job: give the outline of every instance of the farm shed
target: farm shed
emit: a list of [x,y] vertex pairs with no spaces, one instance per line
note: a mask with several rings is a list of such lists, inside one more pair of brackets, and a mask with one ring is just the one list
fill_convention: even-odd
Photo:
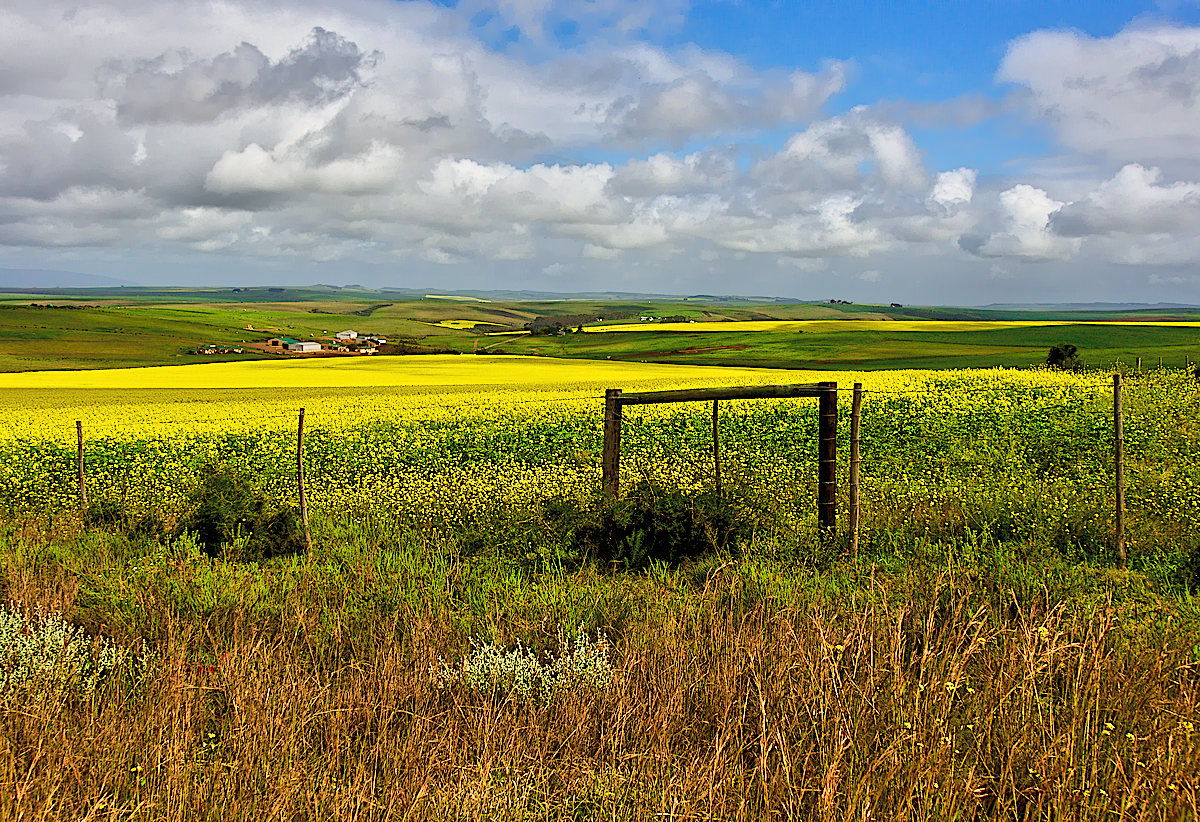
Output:
[[357,332],[353,330],[338,331],[335,337],[339,340],[355,340],[358,336]]
[[304,341],[299,342],[294,341],[285,346],[288,351],[299,353],[305,353],[320,352],[321,346],[318,342]]
[[287,349],[292,345],[297,344],[298,341],[289,337],[276,337],[268,340],[268,346],[275,347],[280,347]]

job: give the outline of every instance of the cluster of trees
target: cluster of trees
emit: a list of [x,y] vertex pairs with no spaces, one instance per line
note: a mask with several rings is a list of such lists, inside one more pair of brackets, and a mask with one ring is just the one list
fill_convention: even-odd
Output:
[[560,321],[552,325],[526,326],[532,335],[563,335],[569,333],[578,333],[582,332],[582,325],[580,324],[573,328],[569,325],[564,326]]
[[[537,316],[523,327],[535,335],[549,335],[564,334],[573,331],[581,331],[583,325],[599,321],[603,318],[595,314],[569,314],[571,315],[548,316]],[[628,313],[620,313],[614,312],[607,315],[612,319],[628,316]]]
[[1047,364],[1052,367],[1068,369],[1075,369],[1082,365],[1078,355],[1078,350],[1076,346],[1068,343],[1061,343],[1050,348],[1047,359]]

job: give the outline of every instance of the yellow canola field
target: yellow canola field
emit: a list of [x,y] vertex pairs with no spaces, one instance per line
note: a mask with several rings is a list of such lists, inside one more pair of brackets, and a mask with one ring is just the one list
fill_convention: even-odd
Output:
[[[585,497],[599,486],[605,388],[642,391],[708,386],[838,382],[844,438],[854,382],[865,384],[864,433],[870,469],[863,496],[871,510],[902,512],[911,506],[970,505],[1023,522],[1068,517],[1078,508],[1094,522],[1108,488],[1111,375],[1043,370],[828,372],[468,355],[226,363],[100,371],[0,374],[0,506],[34,515],[76,509],[75,421],[83,422],[85,474],[90,500],[116,501],[136,515],[175,517],[187,504],[187,496],[216,465],[252,473],[283,499],[293,498],[298,411],[305,408],[305,462],[312,510],[339,517],[377,512],[412,525],[478,524],[491,511],[523,511],[553,496]],[[810,522],[816,449],[815,400],[732,400],[719,405],[724,466],[748,488],[769,495],[783,522]],[[1133,477],[1131,498],[1151,500],[1189,536],[1197,528],[1189,511],[1200,511],[1193,482],[1195,449],[1181,420],[1196,419],[1192,377],[1181,373],[1131,381],[1125,397],[1132,442],[1169,443],[1171,476],[1157,471],[1153,488]],[[694,490],[711,485],[711,407],[699,403],[627,406],[622,434],[622,482],[648,480]]]
[[[88,438],[127,440],[166,436],[191,436],[265,429],[294,431],[299,408],[305,408],[308,425],[331,431],[354,431],[379,422],[410,423],[419,420],[479,421],[517,416],[532,418],[601,414],[604,389],[653,390],[707,386],[755,385],[835,381],[846,391],[856,382],[880,393],[910,392],[917,398],[925,386],[942,386],[938,401],[949,405],[972,402],[972,387],[1006,386],[1057,391],[1108,390],[1107,376],[1036,370],[833,372],[572,360],[517,356],[435,355],[427,356],[198,364],[149,368],[0,374],[0,400],[9,412],[0,422],[0,440],[74,441],[76,420],[83,420]],[[653,406],[644,413],[657,413],[666,406]],[[949,381],[960,391],[943,390]]]
[[486,303],[491,301],[486,299],[468,296],[452,295],[445,295],[425,294],[424,299],[436,299],[460,302],[469,302]]
[[517,356],[488,356],[467,354],[366,358],[338,358],[280,361],[270,360],[121,369],[0,373],[0,388],[52,388],[58,390],[99,389],[247,389],[270,388],[305,389],[390,387],[410,389],[435,387],[500,386],[519,388],[611,384],[614,388],[624,381],[668,381],[707,378],[717,375],[780,375],[778,370],[598,361]]
[[868,331],[914,332],[959,332],[996,330],[1010,328],[1088,325],[1187,327],[1200,327],[1200,322],[1135,321],[1089,322],[1057,321],[955,321],[933,320],[805,320],[791,321],[772,320],[766,321],[678,322],[663,323],[653,322],[628,323],[585,327],[583,331],[592,333],[641,331],[668,332],[807,332],[822,333]]
[[484,322],[480,320],[462,319],[448,319],[439,321],[435,323],[425,323],[431,325],[458,330],[468,330]]

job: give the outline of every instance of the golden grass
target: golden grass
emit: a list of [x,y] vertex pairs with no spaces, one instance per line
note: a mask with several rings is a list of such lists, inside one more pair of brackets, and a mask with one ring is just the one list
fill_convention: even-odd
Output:
[[617,677],[607,693],[579,693],[545,707],[438,689],[427,674],[428,662],[465,644],[452,612],[405,604],[372,622],[353,624],[347,617],[382,580],[359,577],[353,587],[299,587],[287,598],[280,622],[265,624],[231,613],[206,625],[167,615],[163,660],[140,686],[114,686],[92,702],[6,705],[0,721],[0,822],[59,819],[680,819],[1195,819],[1200,753],[1195,664],[1184,637],[1170,633],[1142,635],[1113,606],[1069,614],[1061,607],[981,607],[970,575],[947,573],[905,592],[862,587],[843,603],[819,595],[757,596],[753,574],[724,571],[689,593],[675,577],[612,582],[609,597],[668,599],[618,634]]

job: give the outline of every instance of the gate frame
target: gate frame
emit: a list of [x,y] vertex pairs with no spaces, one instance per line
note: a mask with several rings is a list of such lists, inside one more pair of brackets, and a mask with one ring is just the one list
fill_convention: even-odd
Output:
[[818,398],[818,487],[817,501],[818,525],[822,542],[830,542],[836,534],[836,470],[838,405],[836,382],[820,382],[812,384],[798,384],[690,389],[625,394],[621,389],[606,389],[605,396],[604,433],[602,460],[602,490],[615,497],[619,494],[620,446],[623,407],[627,405],[656,404],[695,401],[714,401],[714,407],[718,400]]

